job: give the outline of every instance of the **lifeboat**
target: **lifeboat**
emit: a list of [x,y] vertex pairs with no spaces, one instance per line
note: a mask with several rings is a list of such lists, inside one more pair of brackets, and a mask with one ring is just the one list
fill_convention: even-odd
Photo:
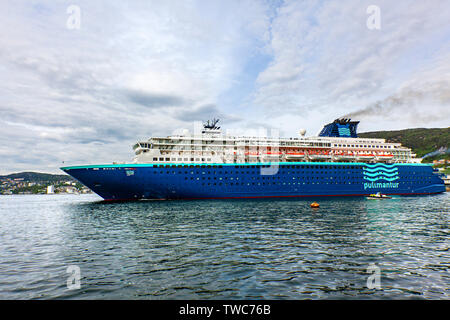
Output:
[[286,154],[286,158],[289,159],[293,159],[304,158],[305,156],[305,154],[301,152],[290,152]]

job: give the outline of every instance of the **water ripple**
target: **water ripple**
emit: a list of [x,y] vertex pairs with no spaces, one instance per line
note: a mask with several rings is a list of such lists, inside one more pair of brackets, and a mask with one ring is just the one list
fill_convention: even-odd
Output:
[[[153,201],[105,204],[92,195],[18,196],[0,196],[0,299],[310,299],[406,299],[448,299],[450,286],[449,219],[450,195],[443,194],[429,197],[399,197],[386,201],[370,201],[360,198],[320,199],[321,208],[315,211],[308,207],[311,200],[299,200]],[[367,289],[367,267],[374,262],[381,270],[381,290]],[[68,291],[66,284],[69,275],[65,271],[69,265],[78,265],[81,271],[81,289]]]

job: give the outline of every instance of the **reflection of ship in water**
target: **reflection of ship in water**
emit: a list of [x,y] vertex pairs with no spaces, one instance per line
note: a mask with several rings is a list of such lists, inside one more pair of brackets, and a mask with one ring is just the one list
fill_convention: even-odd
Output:
[[87,186],[106,200],[234,198],[332,196],[365,196],[375,193],[407,195],[433,194],[445,191],[444,184],[438,173],[434,172],[431,166],[419,163],[410,149],[398,143],[387,143],[384,139],[358,138],[357,127],[359,122],[348,119],[339,119],[325,125],[318,137],[305,137],[303,130],[300,137],[288,138],[234,136],[222,134],[217,120],[204,124],[202,131],[197,134],[184,133],[167,137],[156,137],[137,143],[133,146],[135,157],[132,163],[118,164],[74,166],[60,168]]

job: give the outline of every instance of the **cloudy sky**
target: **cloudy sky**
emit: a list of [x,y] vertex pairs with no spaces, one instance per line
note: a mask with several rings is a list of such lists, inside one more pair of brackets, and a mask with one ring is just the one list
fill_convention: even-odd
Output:
[[[422,127],[448,127],[450,122],[450,1],[360,1],[231,1],[202,0],[198,1],[9,1],[0,1],[0,174],[28,170],[56,173],[62,164],[108,163],[133,159],[131,147],[135,141],[157,135],[166,136],[181,128],[193,130],[193,122],[219,116],[222,128],[249,130],[276,128],[285,136],[295,136],[300,128],[307,128],[307,135],[316,135],[324,124],[347,114],[360,121],[360,131]],[[373,10],[367,11],[371,4],[381,9],[378,29]]]

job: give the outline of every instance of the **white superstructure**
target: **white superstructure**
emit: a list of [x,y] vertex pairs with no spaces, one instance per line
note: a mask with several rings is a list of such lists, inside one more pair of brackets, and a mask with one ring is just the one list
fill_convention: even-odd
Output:
[[405,163],[418,162],[410,148],[402,147],[400,143],[387,143],[385,139],[365,138],[321,137],[304,137],[303,131],[300,137],[294,138],[278,138],[264,137],[234,136],[223,134],[214,120],[214,124],[205,124],[203,130],[197,134],[192,134],[185,132],[181,135],[176,135],[165,137],[156,137],[134,144],[133,149],[135,153],[134,163],[238,163],[261,162],[296,162],[300,161],[347,162],[366,162]]

